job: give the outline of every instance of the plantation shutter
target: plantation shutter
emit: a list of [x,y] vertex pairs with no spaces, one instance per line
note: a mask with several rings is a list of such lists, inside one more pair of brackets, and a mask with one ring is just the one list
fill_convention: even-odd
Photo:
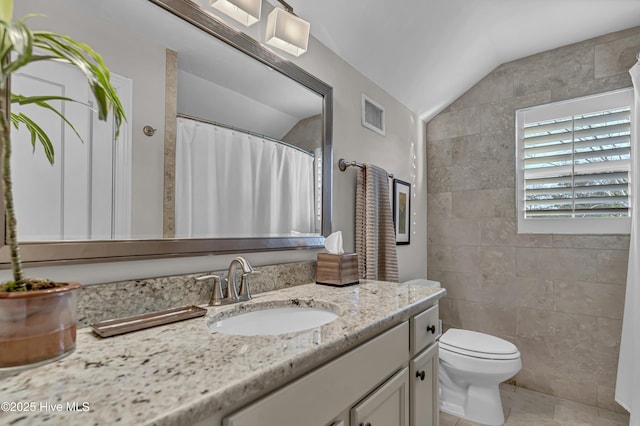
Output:
[[631,148],[631,116],[630,107],[620,107],[606,110],[524,123],[522,140],[524,176],[524,218],[572,218],[601,217],[612,218],[629,216],[629,175]]

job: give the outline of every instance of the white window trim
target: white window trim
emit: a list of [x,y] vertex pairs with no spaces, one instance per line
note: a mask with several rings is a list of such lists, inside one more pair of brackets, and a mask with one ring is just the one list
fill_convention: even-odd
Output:
[[[631,229],[631,217],[625,218],[525,218],[524,213],[525,200],[524,179],[524,159],[522,153],[523,129],[522,122],[542,121],[565,116],[569,114],[578,115],[597,110],[611,109],[631,106],[631,118],[635,117],[633,94],[633,88],[628,88],[595,95],[557,102],[546,105],[542,108],[538,106],[521,109],[516,111],[516,148],[515,152],[516,176],[516,194],[517,230],[518,234],[629,234]],[[637,124],[632,121],[631,126],[632,131],[631,144],[632,155],[636,155]],[[630,170],[630,175],[638,171]]]

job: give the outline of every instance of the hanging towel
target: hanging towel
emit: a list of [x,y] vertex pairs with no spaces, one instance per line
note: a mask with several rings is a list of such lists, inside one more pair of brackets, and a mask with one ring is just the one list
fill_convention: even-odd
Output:
[[399,282],[395,236],[389,195],[388,178],[388,173],[382,168],[365,163],[364,166],[358,170],[356,192],[356,226],[355,233],[358,258],[359,276],[363,279]]
[[631,191],[631,208],[632,220],[625,302],[615,394],[615,400],[630,413],[630,426],[640,426],[640,267],[638,259],[640,255],[640,188],[640,156],[636,149],[640,146],[640,85],[640,61],[631,68],[630,72],[634,88],[635,112],[632,121],[632,159],[631,170],[632,174]]

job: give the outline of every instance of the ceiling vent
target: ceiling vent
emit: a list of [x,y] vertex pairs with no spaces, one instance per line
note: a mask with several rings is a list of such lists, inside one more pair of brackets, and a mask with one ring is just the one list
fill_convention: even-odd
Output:
[[381,135],[385,135],[385,114],[384,107],[363,94],[362,95],[362,125],[367,128]]

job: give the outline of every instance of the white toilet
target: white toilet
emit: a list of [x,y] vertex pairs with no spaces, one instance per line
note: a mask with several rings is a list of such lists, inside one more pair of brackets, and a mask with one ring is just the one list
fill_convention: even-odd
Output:
[[521,358],[517,347],[508,341],[483,333],[458,329],[450,329],[440,337],[439,359],[440,403],[441,411],[478,423],[495,426],[504,425],[504,417],[499,390],[499,384],[515,375],[521,368]]

